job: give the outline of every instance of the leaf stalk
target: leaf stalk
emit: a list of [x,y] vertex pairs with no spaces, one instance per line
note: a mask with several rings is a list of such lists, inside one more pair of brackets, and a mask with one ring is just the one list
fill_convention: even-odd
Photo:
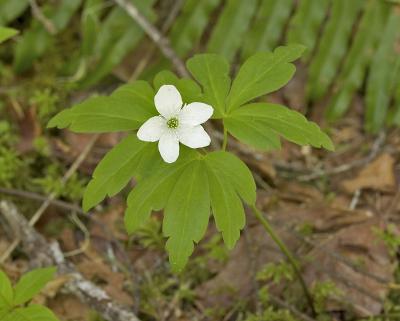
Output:
[[228,134],[227,129],[224,125],[223,141],[222,148],[223,151],[226,151],[228,139]]
[[251,207],[255,216],[258,220],[263,226],[266,231],[277,245],[281,251],[286,257],[291,265],[300,283],[306,298],[308,304],[311,310],[313,316],[315,318],[316,314],[312,297],[304,280],[302,276],[297,262],[293,255],[284,243],[276,233],[273,228],[269,222],[262,214],[254,204]]

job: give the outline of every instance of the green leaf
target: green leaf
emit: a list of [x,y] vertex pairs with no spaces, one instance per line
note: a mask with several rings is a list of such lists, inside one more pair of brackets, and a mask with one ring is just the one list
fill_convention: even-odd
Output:
[[6,25],[11,22],[22,14],[29,6],[29,0],[20,0],[16,1],[4,0],[0,0],[0,25]]
[[19,308],[14,310],[0,320],[3,321],[58,321],[58,318],[54,315],[52,311],[43,306],[39,305],[30,305],[27,307]]
[[400,60],[399,55],[394,47],[395,43],[400,40],[400,12],[397,10],[392,10],[388,19],[377,50],[371,64],[369,74],[367,86],[366,105],[366,129],[371,132],[376,133],[381,129],[385,122],[391,99],[391,93],[396,81],[396,77],[400,71]]
[[157,114],[153,101],[154,95],[154,91],[148,83],[144,81],[136,81],[136,82],[122,86],[107,97],[97,97],[91,98],[81,103],[61,112],[52,118],[48,124],[48,127],[55,127],[62,128],[69,127],[71,131],[80,132],[109,132],[131,130],[136,129],[149,118]]
[[192,150],[182,149],[180,157],[175,163],[169,164],[162,162],[154,172],[138,182],[138,183],[128,196],[127,203],[127,209],[125,215],[125,227],[128,233],[132,233],[142,226],[149,218],[152,210],[160,210],[165,207],[166,204],[174,185],[187,165],[197,157],[198,153]]
[[154,85],[156,92],[162,85],[166,85],[168,84],[173,85],[177,88],[181,95],[184,103],[189,103],[201,100],[201,90],[199,86],[192,79],[184,78],[179,79],[175,74],[170,71],[165,70],[158,73],[154,78]]
[[139,177],[146,166],[154,165],[160,157],[158,153],[156,144],[151,144],[138,140],[136,135],[131,135],[125,138],[110,151],[105,156],[98,165],[93,173],[93,177],[87,186],[83,198],[83,210],[87,211],[94,206],[99,203],[107,196],[111,197],[118,193],[129,181],[134,176]]
[[374,54],[377,43],[382,34],[387,16],[389,5],[379,0],[373,0],[367,2],[364,7],[364,11],[358,26],[356,34],[353,40],[349,51],[344,62],[334,87],[334,93],[333,98],[329,105],[326,116],[331,121],[337,120],[340,117],[345,114],[349,107],[354,94],[362,85],[364,81],[367,68]]
[[228,112],[253,99],[271,92],[275,91],[285,85],[292,77],[295,71],[295,66],[291,63],[302,55],[305,47],[298,45],[290,45],[288,46],[279,47],[273,52],[261,52],[252,56],[244,62],[233,82],[231,90],[229,94],[227,104]]
[[245,222],[245,214],[241,198],[249,204],[254,204],[256,197],[256,186],[254,180],[250,171],[242,161],[232,154],[225,152],[214,152],[207,155],[204,160],[206,165],[209,185],[212,211],[214,216],[217,228],[222,234],[224,241],[228,248],[232,249],[240,236],[240,231],[244,228]]
[[19,305],[23,304],[32,299],[35,295],[39,293],[42,288],[51,280],[52,280],[56,272],[56,267],[49,267],[47,268],[37,269],[27,273],[23,275],[16,285],[14,289],[14,296],[13,305]]
[[[108,74],[140,43],[144,36],[144,30],[121,8],[116,5],[110,12],[99,26],[95,26],[98,30],[93,40],[89,39],[94,35],[90,33],[87,34],[88,38],[85,42],[93,43],[91,55],[85,58],[85,62],[86,66],[90,67],[87,73],[79,83],[80,87],[87,88],[94,85],[104,78]],[[140,1],[136,0],[131,0],[135,5],[141,14],[146,17],[149,21],[153,22],[156,16],[152,9],[152,6],[155,0]]]
[[242,199],[245,202],[250,205],[255,204],[256,198],[256,186],[250,170],[238,157],[230,153],[220,151],[222,152],[215,152],[207,154],[205,158],[206,163],[213,171],[218,172],[221,177],[224,177],[225,182],[225,186],[231,185]]
[[171,45],[180,56],[184,56],[196,46],[200,39],[203,32],[209,23],[210,15],[222,0],[204,0],[200,1],[196,0],[186,0],[181,13],[176,20],[170,32]]
[[204,157],[190,149],[183,149],[183,153],[176,163],[170,164],[162,163],[157,170],[140,181],[128,196],[128,205],[125,217],[125,226],[129,233],[136,231],[149,219],[152,210],[160,210],[165,208],[164,227],[164,235],[169,238],[167,245],[173,270],[178,271],[182,269],[193,250],[193,242],[199,242],[207,225],[209,213],[211,205],[219,229],[228,247],[232,248],[240,235],[240,231],[244,225],[244,216],[242,200],[248,204],[254,204],[256,197],[256,186],[250,171],[242,161],[232,154],[225,152],[215,152],[208,154]]
[[306,46],[307,50],[306,55],[309,56],[313,51],[318,39],[320,28],[327,14],[330,3],[330,0],[321,0],[317,1],[311,0],[303,0],[300,1],[295,13],[289,24],[289,29],[287,33],[287,39],[288,43],[300,43]]
[[13,291],[11,283],[9,279],[5,273],[1,270],[0,271],[0,311],[11,306],[13,299]]
[[83,58],[86,58],[93,54],[94,54],[96,40],[99,33],[100,25],[101,10],[99,9],[102,5],[103,0],[86,0],[83,10],[81,18],[81,27],[82,41],[81,46],[82,54]]
[[[14,70],[18,73],[24,72],[32,66],[34,60],[42,56],[50,46],[53,40],[52,35],[50,35],[44,27],[43,24],[38,21],[34,20],[31,27],[28,31],[24,32],[16,47],[14,63]],[[59,32],[65,29],[69,21],[73,15],[78,9],[82,0],[63,0],[56,6],[50,6],[43,8],[43,12],[45,15],[54,26],[57,32]]]
[[259,121],[255,120],[242,119],[239,117],[230,116],[224,119],[224,124],[229,132],[231,134],[239,140],[260,150],[268,151],[272,150],[281,149],[281,144],[279,136],[272,130],[268,128],[263,124]]
[[230,67],[225,58],[219,55],[211,54],[199,54],[201,55],[196,55],[187,61],[187,68],[193,76],[201,85],[203,90],[204,96],[203,95],[204,102],[212,106],[214,110],[213,118],[221,118],[225,112],[226,106],[225,101],[229,91],[231,81],[229,77],[229,71]]
[[293,8],[294,4],[294,0],[263,0],[260,4],[254,22],[248,32],[247,32],[243,48],[242,58],[246,58],[259,51],[270,50],[276,46],[282,35],[284,33],[288,18]]
[[333,2],[331,15],[323,32],[319,46],[315,56],[311,61],[307,89],[307,96],[314,100],[322,98],[326,94],[336,75],[342,61],[348,49],[349,40],[353,32],[353,28],[357,17],[364,2],[363,0],[355,0],[351,1],[345,0],[337,0]]
[[[322,147],[332,151],[334,148],[333,144],[329,137],[319,128],[317,124],[310,122],[301,114],[297,112],[280,105],[265,103],[254,103],[242,107],[232,112],[224,121],[229,132],[233,129],[232,135],[238,134],[234,126],[240,124],[249,128],[254,127],[256,131],[262,132],[270,130],[292,142],[301,145],[310,145],[317,148]],[[258,143],[256,135],[249,136],[245,142],[257,147]],[[250,141],[251,138],[255,140]]]
[[249,0],[245,1],[239,0],[228,0],[223,8],[223,10],[212,32],[207,48],[209,52],[221,54],[230,61],[235,57],[236,52],[241,46],[243,37],[248,29],[257,6],[257,0]]
[[213,215],[214,216],[217,228],[222,234],[223,239],[228,248],[232,249],[239,238],[241,229],[243,229],[245,225],[245,215],[242,202],[232,186],[226,185],[226,181],[215,171],[211,170],[207,171],[210,190],[211,203]]
[[[389,122],[389,124],[394,125],[400,127],[400,73],[398,73],[397,78],[394,83],[393,93],[394,95],[393,107],[391,111]],[[400,60],[400,58],[397,59]]]
[[210,211],[210,202],[208,180],[204,165],[201,160],[190,162],[190,164],[176,182],[165,208],[165,214],[163,224],[163,233],[168,239],[166,245],[172,270],[176,272],[181,271],[187,262],[194,249],[194,242],[198,243],[205,233],[208,223]]
[[400,103],[396,103],[398,104],[396,105],[392,115],[392,119],[391,123],[397,126],[398,127],[400,127]]
[[1,43],[14,36],[17,34],[18,34],[18,30],[16,30],[11,28],[1,27],[0,25],[0,43]]

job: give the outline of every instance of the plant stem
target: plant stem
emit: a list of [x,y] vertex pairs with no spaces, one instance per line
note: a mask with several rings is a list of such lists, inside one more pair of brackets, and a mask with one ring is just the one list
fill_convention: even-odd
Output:
[[228,137],[228,133],[226,128],[224,125],[223,140],[222,150],[225,151],[227,147]]
[[257,208],[254,204],[251,207],[256,217],[260,222],[263,226],[266,231],[277,245],[285,256],[286,256],[294,271],[300,283],[306,297],[306,299],[313,315],[315,318],[316,314],[312,297],[302,276],[300,272],[298,264],[296,260],[290,251],[284,243],[276,233],[271,225],[268,221]]

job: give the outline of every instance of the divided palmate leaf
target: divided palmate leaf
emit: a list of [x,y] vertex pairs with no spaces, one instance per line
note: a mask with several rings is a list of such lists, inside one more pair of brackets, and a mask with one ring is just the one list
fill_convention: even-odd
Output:
[[136,129],[149,118],[157,114],[153,101],[155,93],[152,87],[146,81],[135,81],[134,83],[128,84],[120,87],[109,96],[105,97],[94,97],[72,107],[59,113],[50,120],[48,127],[69,128],[73,131],[78,132],[110,132],[131,130]]
[[[327,135],[313,122],[308,121],[303,115],[297,112],[280,105],[267,103],[253,103],[234,110],[224,122],[229,132],[238,139],[257,148],[268,149],[275,147],[279,147],[276,138],[277,135],[281,136],[292,142],[301,145],[310,145],[317,148],[322,147],[330,150],[334,149],[333,143]],[[267,136],[271,136],[269,141]]]
[[9,279],[5,273],[1,270],[0,271],[0,311],[5,308],[10,307],[13,299],[13,291],[11,283]]
[[212,211],[216,224],[218,230],[222,232],[223,239],[228,248],[233,248],[240,235],[240,231],[244,228],[245,222],[245,214],[241,199],[248,204],[254,204],[256,199],[256,186],[254,180],[250,171],[244,163],[232,154],[225,152],[215,152],[208,154],[205,158],[205,162],[207,170],[211,202]]
[[170,263],[173,271],[180,272],[187,262],[194,249],[194,242],[198,243],[205,233],[208,223],[210,212],[210,201],[208,181],[203,162],[200,159],[191,163],[183,172],[175,183],[168,200],[165,208],[163,226],[163,233],[168,239],[166,246],[169,256]]
[[244,227],[245,221],[243,206],[241,199],[248,204],[254,204],[256,196],[256,187],[250,171],[242,161],[230,153],[224,152],[214,152],[203,157],[198,153],[189,150],[183,158],[172,164],[164,164],[160,169],[137,184],[128,197],[128,206],[125,217],[125,227],[131,233],[141,227],[149,218],[152,210],[160,210],[165,208],[165,216],[163,226],[164,235],[169,238],[167,245],[172,268],[176,271],[180,271],[186,263],[194,248],[194,244],[200,241],[206,229],[211,208],[216,221],[218,230],[222,232],[225,243],[229,248],[233,247],[240,235],[240,230]]
[[187,68],[193,76],[202,86],[204,95],[203,97],[203,101],[211,105],[214,109],[213,118],[220,118],[224,115],[226,108],[226,100],[230,87],[231,81],[229,75],[230,66],[227,60],[222,56],[214,54],[201,54],[195,56],[187,61]]
[[125,227],[128,233],[132,233],[142,226],[149,218],[152,210],[160,210],[165,207],[168,198],[173,187],[183,170],[194,160],[198,158],[198,153],[192,150],[183,148],[180,157],[176,162],[171,164],[165,163],[161,163],[155,171],[144,180],[139,181],[135,187],[130,193],[127,200],[127,209],[125,215]]
[[295,71],[295,67],[291,62],[299,58],[306,48],[300,45],[290,45],[276,48],[273,52],[263,52],[257,53],[246,60],[242,66],[233,82],[232,87],[227,100],[227,109],[230,111],[258,97],[269,93],[275,91],[285,85],[292,77]]
[[91,208],[99,203],[107,196],[113,196],[119,192],[129,181],[134,176],[139,179],[152,166],[156,167],[160,161],[156,144],[151,144],[141,141],[134,135],[130,135],[124,139],[109,152],[105,156],[98,165],[93,173],[93,177],[87,186],[83,198],[83,208],[86,212]]
[[46,284],[51,280],[52,280],[56,272],[56,268],[52,267],[47,268],[37,269],[23,275],[14,288],[14,292],[13,305],[19,305],[23,304],[32,299],[35,295],[39,293]]
[[246,204],[251,205],[255,204],[256,198],[256,186],[250,170],[239,158],[232,154],[227,152],[220,151],[218,152],[213,152],[208,154],[204,159],[208,168],[214,170],[225,181],[225,185],[231,185],[240,197]]

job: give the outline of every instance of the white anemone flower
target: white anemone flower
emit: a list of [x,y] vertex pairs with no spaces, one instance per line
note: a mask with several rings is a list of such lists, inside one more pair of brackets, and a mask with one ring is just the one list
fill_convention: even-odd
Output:
[[182,99],[180,94],[176,87],[172,85],[162,85],[154,97],[155,106],[160,115],[152,117],[145,122],[139,129],[136,136],[142,141],[153,142],[158,141],[158,149],[164,161],[168,163],[172,163],[176,161],[179,155],[179,142],[191,148],[200,148],[208,146],[211,141],[210,137],[201,125],[209,119],[213,113],[213,108],[209,105],[199,102],[194,102],[183,105]]

